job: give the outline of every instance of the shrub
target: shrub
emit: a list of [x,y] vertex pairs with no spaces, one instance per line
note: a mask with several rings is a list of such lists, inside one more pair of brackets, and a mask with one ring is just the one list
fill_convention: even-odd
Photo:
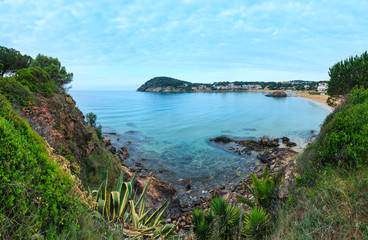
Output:
[[211,235],[213,234],[212,229],[213,231],[213,223],[214,217],[212,213],[213,212],[206,212],[203,214],[199,208],[197,208],[193,210],[192,217],[192,229],[196,237],[196,239],[201,240],[205,240],[210,239]]
[[0,93],[4,95],[11,104],[15,107],[20,107],[27,106],[29,101],[33,101],[34,100],[34,96],[32,92],[27,88],[29,87],[24,86],[13,78],[14,77],[3,77],[5,78],[0,78]]
[[244,235],[251,239],[263,239],[263,236],[268,232],[269,222],[269,217],[266,211],[261,207],[254,207],[249,213],[245,215],[244,220],[244,227],[243,229]]
[[51,57],[40,54],[38,54],[36,58],[36,59],[31,62],[31,66],[35,66],[40,67],[44,70],[49,74],[51,79],[59,86],[63,87],[71,82],[73,78],[73,73],[69,73],[67,72],[65,67],[61,65],[60,61],[56,58]]
[[278,202],[278,191],[281,181],[277,175],[274,179],[276,180],[271,179],[269,175],[269,170],[266,165],[263,175],[262,179],[258,179],[253,173],[250,176],[252,183],[251,188],[246,185],[244,185],[248,190],[254,197],[252,201],[239,195],[237,198],[238,201],[246,204],[253,208],[257,206],[257,205],[265,209],[270,213],[273,214],[277,212]]
[[97,126],[96,123],[97,119],[97,115],[92,112],[86,114],[86,123],[96,131],[98,138],[102,140],[103,139],[102,134],[102,126],[100,125]]
[[240,211],[239,207],[235,204],[233,205],[223,198],[218,197],[211,200],[210,204],[211,208],[211,213],[202,213],[199,209],[195,209],[192,214],[192,228],[194,233],[198,239],[234,239],[239,235]]
[[367,51],[360,56],[351,57],[339,62],[332,66],[329,70],[330,82],[329,80],[328,94],[331,96],[342,95],[347,94],[356,86],[361,86],[367,88],[368,86],[368,77],[366,73],[368,69],[368,55]]
[[368,131],[368,90],[361,88],[357,88],[352,91],[350,96],[347,100],[345,107],[341,108],[337,112],[326,119],[326,122],[323,127],[324,136],[318,139],[318,145],[315,158],[323,165],[329,164],[336,165],[341,165],[355,167],[367,162],[368,156],[368,143],[367,139]]
[[17,79],[20,83],[29,88],[32,92],[36,92],[41,93],[44,97],[49,97],[54,95],[56,90],[56,86],[54,82],[50,79],[50,75],[42,69],[39,67],[29,67],[31,68],[19,69],[17,72]]
[[46,236],[52,237],[63,232],[79,228],[77,220],[83,210],[81,202],[75,195],[73,189],[73,182],[69,175],[61,171],[56,163],[50,160],[45,143],[40,136],[36,134],[24,120],[16,115],[9,103],[4,96],[0,94],[0,158],[1,162],[0,169],[0,236],[5,239],[28,238]]

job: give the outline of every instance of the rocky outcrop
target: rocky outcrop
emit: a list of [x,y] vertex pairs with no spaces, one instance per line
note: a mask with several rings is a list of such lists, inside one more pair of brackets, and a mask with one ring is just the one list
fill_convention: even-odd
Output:
[[104,139],[104,143],[105,149],[106,149],[113,154],[117,153],[116,152],[116,148],[111,144],[111,140],[109,139]]
[[[235,139],[225,136],[219,136],[208,141],[216,143],[216,146],[241,156],[247,156],[254,152],[258,153],[257,158],[261,160],[262,163],[270,163],[274,161],[283,161],[298,154],[297,152],[288,147],[286,148],[279,148],[280,144],[279,143],[280,139],[271,139],[267,136],[263,136],[259,141],[253,140],[241,140]],[[287,140],[286,144],[292,144],[296,146],[296,144]],[[281,138],[286,141],[287,137]]]
[[270,94],[265,95],[265,96],[270,97],[287,97],[287,94],[285,92],[281,91],[282,92],[273,92]]

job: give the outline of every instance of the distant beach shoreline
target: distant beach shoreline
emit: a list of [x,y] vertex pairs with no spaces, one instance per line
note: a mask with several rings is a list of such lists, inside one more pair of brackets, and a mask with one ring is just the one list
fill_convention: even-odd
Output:
[[[317,103],[321,104],[328,109],[332,111],[335,109],[327,104],[328,95],[317,95],[309,94],[309,92],[303,91],[285,91],[286,93],[290,93],[297,94],[294,96],[290,96],[293,97],[299,97],[307,99]],[[261,89],[263,90],[249,90],[247,91],[258,92],[278,92],[282,90],[267,90]]]

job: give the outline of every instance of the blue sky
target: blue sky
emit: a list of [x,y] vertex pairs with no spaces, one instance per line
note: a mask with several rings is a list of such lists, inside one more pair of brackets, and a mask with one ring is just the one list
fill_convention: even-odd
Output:
[[52,1],[0,0],[0,45],[16,49],[33,57],[40,53],[58,58],[74,76],[72,85],[74,90],[133,90],[151,78],[157,76],[168,76],[193,82],[236,81],[282,81],[294,79],[321,80],[328,79],[328,68],[338,61],[353,55],[359,55],[367,50],[368,36],[368,1],[324,1],[264,1],[242,0],[223,1],[215,0],[175,0],[157,1],[139,0],[135,1],[117,0]]

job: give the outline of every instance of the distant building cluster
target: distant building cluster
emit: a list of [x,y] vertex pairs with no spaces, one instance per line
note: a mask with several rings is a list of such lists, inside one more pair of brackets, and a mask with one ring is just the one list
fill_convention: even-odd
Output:
[[320,92],[326,92],[328,88],[328,83],[326,82],[322,82],[318,84],[317,91]]
[[218,85],[214,84],[211,86],[215,89],[220,90],[226,90],[235,89],[242,90],[240,89],[247,90],[254,90],[261,89],[263,88],[259,85],[255,84],[249,84],[235,85],[234,83],[230,83],[226,85]]

